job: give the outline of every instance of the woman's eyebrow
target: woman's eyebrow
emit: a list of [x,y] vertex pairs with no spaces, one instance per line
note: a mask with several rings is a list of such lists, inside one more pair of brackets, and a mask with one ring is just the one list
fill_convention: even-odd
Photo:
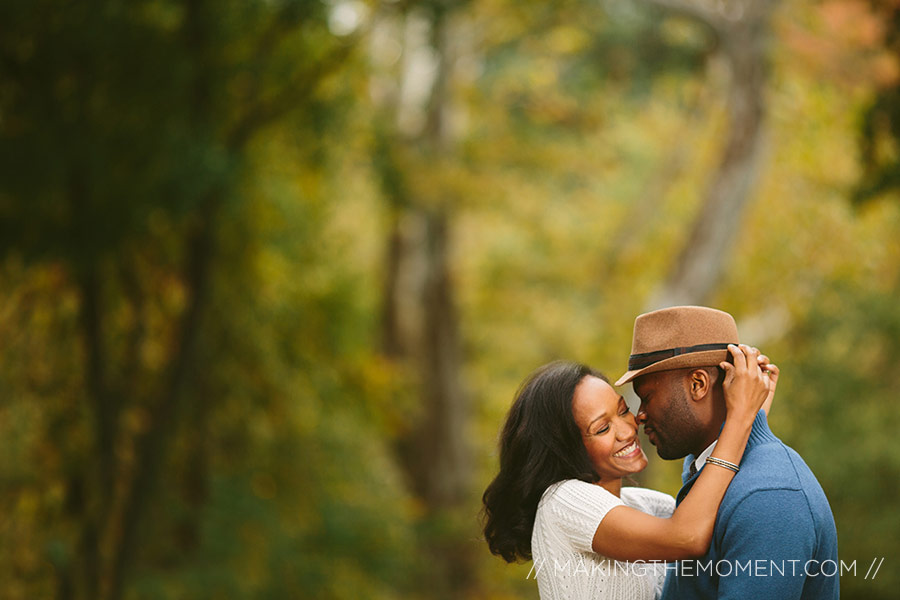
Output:
[[595,418],[588,424],[587,429],[588,430],[590,430],[591,426],[597,421],[607,416],[608,412],[605,412]]
[[[603,412],[598,416],[591,420],[587,427],[588,431],[593,424],[593,423],[602,418],[607,416],[609,412]],[[619,396],[619,404],[625,402],[624,396],[620,395]],[[626,405],[627,407],[627,402]]]

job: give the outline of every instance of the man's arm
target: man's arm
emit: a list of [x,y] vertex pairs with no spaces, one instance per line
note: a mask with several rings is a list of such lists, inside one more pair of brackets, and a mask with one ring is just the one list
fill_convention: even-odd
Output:
[[757,491],[746,497],[729,517],[721,542],[720,561],[724,561],[718,568],[719,578],[718,599],[776,598],[783,600],[800,598],[806,578],[807,562],[813,557],[816,543],[816,533],[807,502],[802,491],[778,489]]

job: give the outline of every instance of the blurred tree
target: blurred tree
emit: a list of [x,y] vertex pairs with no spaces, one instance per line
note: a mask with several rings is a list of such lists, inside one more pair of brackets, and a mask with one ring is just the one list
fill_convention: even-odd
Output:
[[[863,290],[839,280],[828,282],[796,325],[789,339],[775,350],[785,357],[782,368],[791,375],[781,397],[790,400],[779,407],[772,426],[815,466],[816,475],[828,495],[837,524],[841,557],[848,565],[856,561],[856,572],[848,572],[841,578],[842,598],[894,598],[898,577],[895,571],[884,569],[900,548],[897,537],[886,532],[896,532],[900,524],[897,512],[883,509],[900,493],[900,452],[891,440],[900,424],[900,414],[892,408],[900,388],[900,313],[895,300],[900,280],[895,274],[873,290]],[[873,579],[872,560],[884,559],[883,570]],[[844,440],[850,440],[851,450],[834,450]]]
[[[248,144],[255,134],[290,113],[315,112],[317,90],[332,72],[343,66],[354,45],[338,40],[327,31],[325,5],[318,2],[234,2],[226,4],[189,0],[181,2],[8,2],[0,10],[4,24],[0,93],[0,154],[7,158],[0,168],[0,251],[22,257],[30,264],[60,264],[78,293],[78,322],[91,444],[66,474],[67,507],[80,532],[57,565],[59,598],[120,598],[140,544],[141,524],[154,498],[172,436],[189,413],[193,422],[205,421],[204,403],[189,403],[184,393],[200,368],[196,351],[198,335],[209,306],[210,280],[218,252],[217,234],[223,211],[237,200]],[[194,465],[189,501],[202,504],[206,493],[204,455],[190,451],[186,459]],[[140,427],[129,427],[123,411],[139,415]],[[145,345],[153,343],[156,355],[148,361]]]
[[776,3],[771,0],[752,2],[737,0],[726,2],[684,2],[680,0],[651,0],[657,4],[699,21],[715,37],[718,56],[727,67],[728,89],[728,128],[719,164],[712,175],[703,201],[682,248],[662,286],[653,295],[646,307],[652,309],[675,305],[708,303],[720,280],[737,237],[745,206],[752,197],[753,186],[758,175],[764,137],[765,90],[770,19]]
[[455,205],[461,201],[450,179],[458,154],[459,141],[456,70],[466,37],[454,36],[454,19],[465,2],[429,1],[382,7],[373,30],[373,63],[384,67],[374,71],[369,85],[376,104],[373,153],[373,162],[387,206],[388,222],[382,314],[382,351],[409,375],[412,392],[418,401],[408,408],[405,427],[398,441],[398,452],[413,489],[424,505],[431,550],[427,586],[438,595],[471,586],[473,567],[466,537],[460,539],[457,522],[471,486],[471,456],[466,432],[470,415],[463,371],[463,358],[451,261]]
[[[883,44],[859,0],[835,0],[816,6],[781,2],[769,28],[774,3],[666,2],[481,0],[473,2],[252,1],[12,2],[0,7],[0,351],[0,534],[0,595],[12,598],[282,598],[513,597],[534,593],[527,566],[498,564],[475,537],[479,489],[493,475],[496,432],[517,385],[529,369],[555,357],[577,358],[613,371],[626,357],[632,317],[680,262],[713,265],[694,289],[712,285],[717,303],[739,316],[776,302],[790,308],[792,330],[776,322],[787,404],[772,418],[777,432],[804,454],[833,500],[844,557],[865,559],[870,539],[890,558],[898,524],[879,485],[897,474],[890,443],[893,418],[879,415],[895,393],[891,355],[898,255],[896,205],[870,202],[854,216],[845,202],[859,166],[849,154],[858,99],[872,89],[884,96],[897,81],[871,77],[845,39]],[[750,202],[764,120],[770,120],[777,160],[761,172],[760,212],[735,209],[727,218],[740,251],[684,240],[714,197],[721,207]],[[889,171],[896,155],[889,111],[872,109],[870,175]],[[896,579],[883,570],[876,588],[857,576],[846,595],[888,597]],[[643,482],[677,491],[678,472],[669,471]],[[768,35],[776,58],[773,82],[764,96]],[[845,418],[847,396],[858,411]]]
[[900,71],[900,7],[894,2],[872,0],[872,11],[885,23],[882,43],[889,61],[893,68],[882,74],[870,104],[864,111],[861,130],[861,159],[863,167],[863,174],[854,196],[855,202],[865,202],[880,195],[900,191]]

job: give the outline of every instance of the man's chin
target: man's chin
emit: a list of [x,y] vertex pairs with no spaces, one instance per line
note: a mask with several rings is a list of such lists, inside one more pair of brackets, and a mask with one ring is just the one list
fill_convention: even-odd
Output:
[[665,460],[682,460],[687,454],[676,452],[666,452],[664,449],[656,447],[656,455]]
[[665,460],[672,460],[683,459],[686,455],[686,454],[675,452],[670,451],[668,448],[664,448],[657,445],[656,448],[657,455],[661,458]]
[[664,460],[674,460],[684,458],[685,454],[678,455],[678,452],[672,452],[670,448],[661,444],[656,430],[652,430],[648,433],[645,428],[645,434],[649,442],[655,447],[657,455]]

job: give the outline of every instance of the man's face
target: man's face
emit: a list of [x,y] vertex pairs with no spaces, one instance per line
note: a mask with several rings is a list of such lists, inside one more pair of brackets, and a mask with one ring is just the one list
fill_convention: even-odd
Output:
[[661,458],[669,460],[682,458],[690,454],[695,447],[701,432],[701,424],[691,409],[685,382],[686,378],[684,370],[658,372],[640,376],[633,381],[633,388],[641,403],[637,418],[638,422],[644,425],[645,433]]

